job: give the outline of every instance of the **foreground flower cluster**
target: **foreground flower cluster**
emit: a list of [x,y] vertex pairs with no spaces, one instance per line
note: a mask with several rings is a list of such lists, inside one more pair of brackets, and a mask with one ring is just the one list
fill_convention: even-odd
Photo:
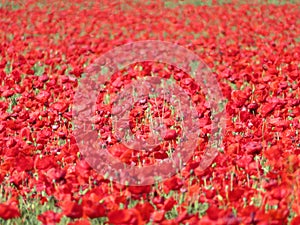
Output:
[[[300,224],[300,97],[300,34],[299,5],[236,5],[230,4],[209,6],[203,5],[181,4],[169,1],[147,2],[129,1],[117,2],[102,0],[100,4],[77,0],[70,2],[53,1],[49,2],[34,1],[16,2],[1,4],[0,36],[0,223],[15,224],[59,224],[147,224],[217,224]],[[173,68],[147,63],[135,64],[115,75],[107,85],[107,93],[113,96],[131,79],[156,72],[163,78],[168,78],[171,73],[178,84],[188,92],[199,113],[201,132],[193,157],[182,171],[164,182],[142,187],[119,185],[111,181],[91,168],[81,155],[72,132],[72,105],[75,92],[84,69],[102,54],[117,46],[133,41],[151,39],[168,41],[182,45],[198,54],[212,70],[227,100],[226,113],[226,130],[223,142],[224,147],[210,167],[203,172],[197,167],[209,138],[210,126],[210,113],[203,94],[196,91],[193,81],[189,76]],[[96,125],[101,137],[99,141],[110,145],[109,151],[124,162],[151,164],[168,157],[167,152],[180,134],[181,127],[177,123],[168,103],[166,108],[155,111],[163,100],[161,95],[151,102],[151,114],[163,118],[168,129],[164,137],[165,144],[141,156],[136,155],[113,136],[109,117],[110,105],[98,104]],[[130,127],[137,136],[149,136],[145,102],[139,102],[131,112]]]

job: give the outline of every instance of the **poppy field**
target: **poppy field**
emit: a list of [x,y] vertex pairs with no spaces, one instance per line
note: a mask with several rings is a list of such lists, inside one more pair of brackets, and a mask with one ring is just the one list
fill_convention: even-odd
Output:
[[[300,4],[296,1],[271,0],[267,1],[194,0],[168,1],[111,0],[91,1],[76,0],[70,1],[14,0],[0,2],[0,224],[51,225],[58,224],[81,225],[116,224],[211,225],[269,225],[300,225]],[[146,54],[157,52],[155,56],[165,55],[168,60],[182,53],[168,51],[166,55],[159,46],[161,42],[168,46],[180,46],[182,51],[195,54],[210,71],[200,85],[197,79],[177,65],[150,61],[132,61],[129,65],[114,72],[111,77],[101,76],[95,82],[101,82],[101,90],[96,88],[89,74],[108,74],[107,68],[96,66],[102,56],[129,43],[147,43],[150,47]],[[91,146],[98,145],[113,158],[131,168],[145,168],[176,160],[176,167],[159,166],[155,171],[141,170],[144,183],[135,181],[140,177],[128,177],[121,168],[120,182],[111,173],[99,172],[108,164],[114,169],[115,164],[91,151]],[[96,135],[87,134],[86,123],[76,121],[77,112],[85,122],[92,120],[92,128]],[[143,140],[140,145],[126,145],[129,131],[137,140]],[[108,60],[135,59],[130,49],[126,53]],[[177,91],[168,96],[161,94],[170,85],[178,86]],[[184,146],[183,156],[175,153],[180,146]],[[157,93],[151,95],[152,85],[158,85]],[[116,124],[127,128],[122,130],[115,129]],[[196,109],[192,120],[192,112],[187,105]],[[94,100],[91,90],[98,92]],[[126,113],[127,121],[121,117],[122,113]],[[136,90],[141,91],[144,95],[135,94]],[[217,147],[211,141],[215,136]],[[156,174],[170,175],[162,178]],[[221,111],[215,113],[214,106]],[[187,145],[180,145],[190,139]]]

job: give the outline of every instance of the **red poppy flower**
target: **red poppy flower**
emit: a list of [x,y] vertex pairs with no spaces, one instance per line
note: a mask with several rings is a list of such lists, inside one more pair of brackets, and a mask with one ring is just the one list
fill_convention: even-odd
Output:
[[0,206],[0,217],[6,220],[9,219],[20,217],[20,213],[18,207],[18,202],[15,200],[12,199],[4,203],[1,203]]
[[73,219],[75,218],[79,218],[83,216],[83,212],[82,205],[80,205],[77,203],[73,201],[64,201],[60,203],[63,210],[63,214]]
[[41,224],[48,225],[54,225],[60,222],[61,218],[62,215],[60,213],[56,213],[52,211],[47,211],[39,215],[38,216],[38,220],[43,223]]
[[116,224],[128,224],[139,225],[143,224],[141,215],[140,214],[138,210],[134,209],[127,209],[123,210],[119,210],[113,211],[108,214],[108,217],[109,223]]

